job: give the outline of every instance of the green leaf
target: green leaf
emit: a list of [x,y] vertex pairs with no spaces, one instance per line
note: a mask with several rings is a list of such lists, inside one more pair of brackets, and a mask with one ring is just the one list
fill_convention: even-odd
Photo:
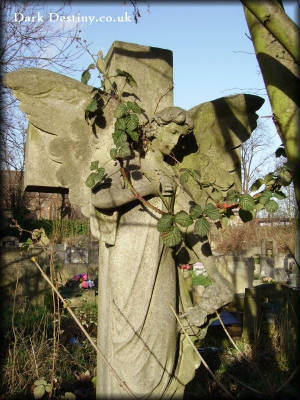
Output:
[[292,175],[290,171],[284,166],[282,166],[276,170],[276,173],[279,179],[279,184],[283,186],[289,186],[292,181]]
[[280,200],[282,200],[286,198],[286,196],[283,192],[278,190],[279,191],[276,191],[272,193],[272,197],[274,197]]
[[184,227],[188,227],[189,226],[193,223],[193,219],[192,218],[189,214],[184,211],[179,211],[175,216],[175,222]]
[[200,275],[194,275],[192,278],[192,285],[194,286],[198,286],[200,285],[206,287],[210,286],[212,283],[211,279],[209,277],[202,274],[198,274]]
[[172,228],[174,220],[174,216],[173,216],[169,214],[164,214],[159,220],[158,219],[157,228],[159,232],[167,232]]
[[131,110],[137,114],[141,114],[142,111],[138,104],[135,102],[128,101],[127,104],[128,109]]
[[42,379],[37,379],[39,380],[34,381],[34,385],[36,386],[43,385],[47,385],[47,381],[45,379],[41,378]]
[[118,156],[122,158],[125,158],[131,156],[131,151],[128,143],[127,142],[123,144],[118,150]]
[[282,157],[280,156],[286,157],[286,154],[284,146],[280,146],[279,149],[278,147],[275,153],[276,158]]
[[127,83],[132,87],[137,87],[137,83],[136,82],[132,76],[132,75],[127,72],[123,70],[118,69],[116,70],[117,76],[121,76],[125,77]]
[[117,109],[116,109],[114,114],[116,118],[120,118],[126,115],[128,111],[127,108],[127,107],[124,103],[120,103],[119,105],[118,103]]
[[264,209],[264,205],[261,203],[257,203],[255,207],[256,212],[257,211],[262,211],[260,210]]
[[203,211],[201,206],[196,204],[196,205],[191,208],[190,213],[189,213],[192,218],[195,219],[201,216],[203,212]]
[[90,170],[97,170],[98,168],[99,161],[92,161],[90,165]]
[[242,209],[248,211],[252,211],[255,207],[255,201],[252,196],[248,195],[250,194],[247,194],[240,196],[240,199],[239,204]]
[[45,391],[48,393],[50,393],[51,387],[51,386],[52,385],[49,384],[45,385]]
[[94,98],[93,98],[88,106],[87,105],[86,111],[93,112],[95,112],[96,111],[98,107],[97,100]]
[[240,209],[239,212],[239,216],[244,223],[251,221],[253,218],[253,213],[252,215],[251,211],[243,209]]
[[124,131],[116,130],[115,130],[112,136],[113,138],[114,144],[118,147],[122,147],[126,142],[127,144],[127,136],[125,132]]
[[96,177],[98,175],[94,172],[90,174],[86,180],[85,184],[86,184],[87,187],[92,188],[94,185],[95,187],[96,181]]
[[191,172],[193,179],[197,181],[198,182],[200,180],[201,176],[200,171],[198,170],[191,170]]
[[278,203],[274,200],[270,200],[265,203],[265,208],[267,212],[271,214],[277,211],[278,209]]
[[266,191],[263,191],[261,196],[259,198],[259,203],[263,204],[264,206],[266,202],[270,200],[272,196],[272,192],[268,190],[264,190]]
[[117,149],[116,148],[112,148],[110,151],[110,155],[113,160],[116,160],[117,154]]
[[264,180],[260,178],[256,180],[251,187],[250,190],[252,192],[258,191],[260,187],[264,184]]
[[90,71],[89,73],[89,69],[87,69],[84,71],[83,72],[81,76],[81,81],[83,84],[87,84],[91,76]]
[[129,131],[127,132],[130,137],[133,141],[138,142],[139,140],[139,136],[137,131]]
[[39,386],[35,386],[33,390],[33,395],[35,399],[40,399],[44,396],[45,392],[45,388],[44,385],[37,385]]
[[204,237],[209,233],[211,226],[207,219],[204,217],[200,217],[196,222],[194,228],[194,233],[200,235],[198,236]]
[[263,180],[265,184],[270,184],[271,181],[274,181],[274,173],[272,172],[268,174],[264,177],[264,179]]
[[118,118],[115,123],[115,129],[120,130],[121,130],[125,131],[126,129],[126,118]]
[[226,196],[226,203],[236,203],[238,201],[240,194],[234,190],[230,190],[230,192],[229,190]]
[[168,247],[173,247],[179,244],[182,240],[182,236],[180,231],[174,224],[172,228],[170,231],[161,233],[161,237],[163,241],[164,245],[165,245]]
[[188,180],[190,176],[190,174],[188,170],[185,170],[180,176],[180,182],[182,185],[188,182]]
[[105,173],[105,169],[103,168],[99,168],[96,173],[96,178],[95,176],[96,183],[102,182],[101,181],[103,178]]
[[71,392],[65,392],[64,397],[66,400],[76,400],[76,395]]
[[131,114],[127,117],[126,126],[127,131],[133,131],[137,129],[139,122],[139,120],[136,114]]
[[204,211],[207,217],[208,217],[213,220],[218,220],[220,217],[219,209],[215,206],[212,204],[210,203],[206,205]]
[[96,389],[96,386],[97,378],[95,375],[91,380],[91,381],[93,385],[94,389]]
[[227,227],[229,222],[229,218],[227,216],[223,216],[220,221],[221,221],[222,227]]

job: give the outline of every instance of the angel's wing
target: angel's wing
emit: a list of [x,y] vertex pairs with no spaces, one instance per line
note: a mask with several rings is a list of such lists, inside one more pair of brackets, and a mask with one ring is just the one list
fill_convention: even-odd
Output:
[[15,96],[20,102],[20,109],[26,113],[29,123],[27,135],[25,157],[25,187],[34,190],[58,190],[64,188],[68,188],[71,203],[81,206],[83,213],[87,209],[90,201],[90,190],[84,183],[89,174],[90,162],[93,156],[94,149],[100,146],[105,136],[104,131],[108,129],[112,122],[112,114],[103,116],[103,127],[98,129],[98,135],[92,132],[92,127],[85,121],[85,111],[94,95],[92,87],[70,78],[47,70],[29,68],[11,72],[5,75],[5,85],[12,89]]
[[250,137],[251,133],[256,127],[257,116],[256,111],[264,104],[264,99],[257,96],[246,94],[241,94],[232,96],[220,98],[210,102],[203,103],[193,108],[189,111],[194,123],[194,134],[198,148],[196,152],[184,157],[178,168],[187,168],[199,171],[200,175],[197,183],[190,179],[186,185],[187,190],[198,204],[204,204],[209,197],[217,200],[230,189],[240,190],[241,180],[241,154],[240,147],[242,143]]

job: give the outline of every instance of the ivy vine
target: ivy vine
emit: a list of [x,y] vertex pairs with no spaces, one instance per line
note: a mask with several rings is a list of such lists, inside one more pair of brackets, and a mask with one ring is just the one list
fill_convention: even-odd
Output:
[[[122,98],[123,91],[126,84],[132,87],[138,87],[132,75],[125,71],[118,69],[114,77],[108,77],[105,73],[102,52],[98,52],[99,57],[96,64],[92,64],[83,72],[81,80],[86,85],[91,77],[90,70],[96,67],[103,76],[110,84],[110,92],[106,93],[118,100],[114,115],[116,119],[112,136],[114,147],[110,149],[110,156],[112,160],[119,162],[121,171],[124,179],[135,196],[139,200],[162,215],[158,221],[157,228],[164,244],[169,247],[178,246],[184,239],[184,235],[188,228],[193,230],[194,234],[204,238],[209,234],[213,224],[225,227],[234,216],[234,210],[238,210],[238,215],[243,222],[247,222],[253,219],[255,213],[264,209],[271,214],[278,210],[278,202],[287,196],[280,190],[282,186],[288,186],[292,180],[291,170],[287,163],[268,174],[264,178],[260,178],[255,181],[250,190],[254,195],[240,193],[234,190],[229,190],[225,197],[219,188],[213,187],[217,194],[214,199],[214,204],[210,202],[203,207],[195,203],[188,212],[181,210],[175,214],[170,211],[166,212],[158,209],[144,199],[135,190],[123,166],[123,160],[131,156],[133,147],[143,140],[143,129],[139,122],[139,116],[143,111],[136,102],[129,101],[125,102]],[[197,182],[200,190],[214,185],[209,182],[202,182],[200,170],[182,168],[180,170],[179,183],[184,186],[190,178]],[[105,178],[105,169],[97,160],[91,162],[90,167],[91,172],[85,182],[88,187],[92,189]],[[96,87],[94,96],[85,111],[87,121],[91,120],[96,112],[101,108],[101,96],[105,91]],[[118,93],[116,82],[110,80],[117,76],[125,78],[122,90]],[[280,146],[276,151],[276,157],[285,156],[284,146]]]

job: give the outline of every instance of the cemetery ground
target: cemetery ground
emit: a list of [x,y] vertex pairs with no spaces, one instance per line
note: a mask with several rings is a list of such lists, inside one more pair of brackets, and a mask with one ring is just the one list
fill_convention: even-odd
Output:
[[[54,386],[53,399],[95,399],[94,378],[96,374],[96,353],[78,326],[60,303],[60,314],[53,316],[52,295],[48,289],[43,296],[43,302],[35,304],[30,299],[22,298],[13,302],[2,311],[1,334],[3,338],[1,349],[1,381],[0,400],[13,399],[34,398],[35,382],[45,380],[44,389],[54,376]],[[209,326],[205,339],[196,341],[196,346],[216,377],[236,399],[297,399],[299,395],[299,358],[297,345],[299,338],[297,331],[298,327],[299,309],[289,314],[284,307],[271,315],[266,313],[260,320],[251,340],[246,340],[243,334],[243,303],[228,305],[218,312],[230,310],[240,323],[225,326],[234,343],[229,339],[221,325]],[[258,245],[263,237],[271,237],[277,241],[279,249],[286,251],[294,248],[294,234],[292,226],[258,227],[251,223],[241,226],[232,227],[222,233],[221,239],[213,238],[215,251],[230,254],[240,254],[250,246]],[[94,287],[88,290],[80,289],[78,285],[64,285],[63,297],[72,299],[75,313],[92,338],[96,339],[97,331],[97,292]],[[201,363],[194,380],[187,385],[185,393],[185,400],[204,399],[225,399],[225,394]],[[67,240],[73,243],[84,241],[81,234]],[[60,334],[54,338],[53,333],[60,323]],[[274,289],[279,285],[271,281],[267,286]],[[46,389],[42,398],[49,398]]]

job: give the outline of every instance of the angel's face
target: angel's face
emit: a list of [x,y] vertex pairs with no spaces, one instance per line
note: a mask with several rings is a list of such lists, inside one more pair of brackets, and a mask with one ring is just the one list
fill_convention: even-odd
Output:
[[162,154],[169,155],[177,144],[180,137],[186,135],[189,131],[189,127],[186,125],[179,125],[174,122],[169,123],[163,126],[158,126],[155,134],[155,138],[152,143],[152,147],[159,150]]

